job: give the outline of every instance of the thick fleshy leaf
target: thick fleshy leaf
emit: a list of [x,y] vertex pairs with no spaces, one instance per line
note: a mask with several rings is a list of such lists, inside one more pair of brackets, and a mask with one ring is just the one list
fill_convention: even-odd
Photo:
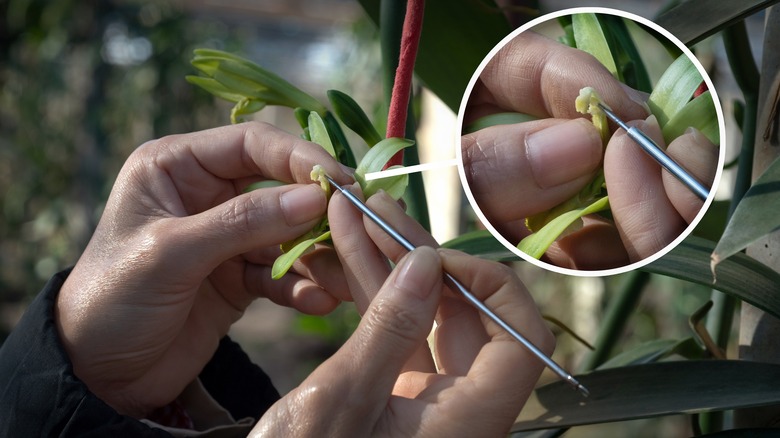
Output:
[[560,381],[537,389],[522,411],[519,420],[511,430],[516,431],[552,428],[557,428],[687,413],[706,412],[767,405],[780,403],[780,387],[776,384],[780,376],[780,365],[742,361],[703,360],[656,363],[595,371],[587,375],[577,376],[578,380],[590,390],[590,397],[584,398],[566,383]]
[[505,112],[501,113],[497,113],[488,115],[480,118],[467,125],[463,130],[463,134],[470,133],[493,126],[521,123],[536,120],[536,117],[520,113],[512,112]]
[[297,259],[313,247],[317,243],[324,241],[330,238],[331,233],[328,231],[319,235],[300,242],[288,251],[283,254],[276,259],[272,267],[272,278],[276,280],[281,278],[286,273]]
[[646,342],[619,354],[611,358],[598,367],[598,369],[605,369],[631,365],[635,365],[656,362],[673,354],[678,354],[688,359],[701,359],[703,355],[703,350],[692,337],[681,340],[658,339]]
[[309,134],[311,141],[323,147],[331,156],[336,157],[336,153],[327,130],[323,121],[319,114],[315,111],[311,111],[308,118],[308,122]]
[[[366,199],[381,190],[385,191],[391,197],[396,200],[400,199],[404,194],[409,183],[409,174],[403,174],[395,176],[371,180],[372,181],[367,181],[365,187],[361,187]],[[392,166],[390,169],[398,168],[403,166]]]
[[389,159],[399,151],[414,144],[411,140],[399,138],[386,138],[375,145],[369,150],[360,162],[357,167],[354,174],[356,179],[363,188],[366,186],[365,175],[369,173],[381,171]]
[[719,144],[720,140],[719,135],[719,125],[710,91],[706,91],[689,102],[668,121],[662,130],[664,138],[667,144],[684,133],[689,127],[694,127],[700,131],[714,144]]
[[702,77],[687,55],[683,54],[676,59],[667,69],[659,80],[649,98],[648,104],[652,112],[658,120],[660,126],[664,127],[690,100],[696,90],[702,82]]
[[[780,159],[776,159],[754,183],[741,200],[734,212],[721,238],[712,254],[711,261],[713,270],[717,269],[716,272],[719,282],[722,277],[722,262],[743,249],[760,238],[780,228],[780,215],[777,210],[780,205]],[[780,291],[780,283],[776,287],[775,292]]]
[[722,261],[716,268],[717,282],[713,277],[710,267],[710,256],[715,248],[714,242],[694,236],[690,236],[661,258],[641,268],[646,271],[669,276],[708,286],[734,296],[780,318],[780,274],[765,265],[742,253],[736,254]]
[[620,78],[617,68],[606,37],[596,14],[590,13],[581,13],[572,15],[572,29],[577,48],[591,54],[608,69],[616,79]]
[[503,245],[487,230],[478,230],[463,234],[453,239],[443,243],[442,247],[458,250],[484,259],[498,261],[516,261],[521,260],[518,256]]
[[346,126],[361,137],[366,143],[370,147],[381,141],[382,137],[373,125],[363,110],[352,97],[338,90],[328,90],[327,94],[332,106],[334,112]]
[[586,215],[596,213],[609,208],[609,204],[608,197],[604,196],[588,206],[572,210],[557,216],[538,231],[524,238],[517,246],[520,250],[532,257],[539,259],[546,251],[553,242],[576,221]]

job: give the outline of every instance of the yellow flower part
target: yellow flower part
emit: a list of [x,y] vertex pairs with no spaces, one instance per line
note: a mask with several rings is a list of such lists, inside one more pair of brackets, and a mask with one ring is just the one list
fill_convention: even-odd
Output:
[[604,144],[608,142],[609,134],[608,121],[606,115],[598,105],[600,103],[606,107],[612,109],[605,104],[596,90],[591,87],[585,87],[580,90],[580,94],[575,101],[575,107],[576,111],[582,114],[590,114],[594,125],[599,131]]

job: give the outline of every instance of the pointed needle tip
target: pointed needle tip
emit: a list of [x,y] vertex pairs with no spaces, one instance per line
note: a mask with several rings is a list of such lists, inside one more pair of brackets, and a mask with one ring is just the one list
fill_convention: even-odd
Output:
[[581,384],[578,384],[576,388],[584,397],[589,397],[590,393],[590,391],[585,387]]

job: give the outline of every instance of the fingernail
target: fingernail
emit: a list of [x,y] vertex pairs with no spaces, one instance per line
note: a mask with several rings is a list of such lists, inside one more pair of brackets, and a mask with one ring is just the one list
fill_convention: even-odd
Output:
[[589,174],[595,170],[602,158],[602,145],[600,135],[594,126],[588,121],[584,119],[576,119],[550,127],[527,136],[525,142],[527,157],[535,180],[542,189],[557,186]]
[[705,142],[711,143],[710,142],[703,133],[694,127],[689,127],[684,131],[684,135],[689,135],[693,140],[697,144],[701,144]]
[[650,113],[647,101],[648,96],[639,91],[632,88],[625,84],[621,83],[620,84],[629,99],[640,106],[645,109],[646,113]]
[[441,277],[441,264],[438,256],[435,250],[429,247],[420,247],[411,252],[404,257],[397,267],[398,273],[395,277],[393,284],[399,290],[404,291],[421,299],[426,299],[431,293],[437,282]]
[[320,217],[324,215],[326,210],[327,202],[324,192],[319,185],[310,184],[283,193],[280,197],[280,205],[286,221],[289,226],[295,226],[303,224]]
[[344,175],[354,180],[354,177],[355,169],[352,168],[345,165],[339,162],[339,166]]

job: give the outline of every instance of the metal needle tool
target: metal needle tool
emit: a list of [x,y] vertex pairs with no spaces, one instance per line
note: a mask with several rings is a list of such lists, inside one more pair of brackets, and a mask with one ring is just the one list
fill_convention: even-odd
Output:
[[625,130],[630,138],[634,140],[641,148],[663,167],[679,180],[703,201],[708,197],[709,190],[697,180],[687,171],[670,157],[650,138],[638,128],[629,126],[619,118],[608,108],[600,102],[598,105],[612,121]]
[[[561,378],[575,388],[586,398],[590,392],[569,373],[555,362],[532,343],[498,316],[450,274],[445,272],[445,281],[452,287],[458,291],[473,305],[506,331]],[[408,240],[379,216],[357,197],[349,191],[339,185],[330,177],[326,176],[329,182],[345,196],[350,202],[400,244],[410,252],[417,247]]]

